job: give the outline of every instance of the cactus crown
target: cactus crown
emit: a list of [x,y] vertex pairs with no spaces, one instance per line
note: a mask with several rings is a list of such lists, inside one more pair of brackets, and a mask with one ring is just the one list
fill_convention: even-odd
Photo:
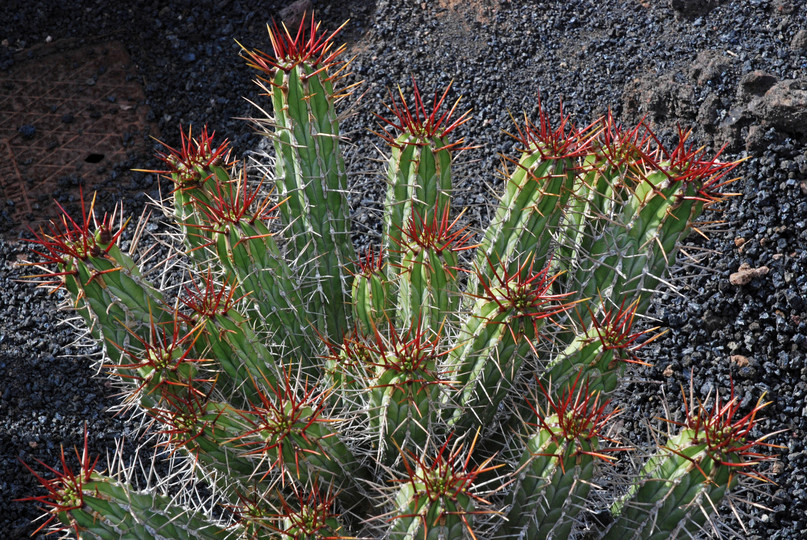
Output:
[[[513,158],[492,219],[475,244],[452,204],[452,154],[464,141],[451,136],[469,117],[443,108],[449,87],[426,103],[415,83],[413,106],[391,95],[383,138],[390,144],[382,241],[357,257],[350,226],[349,182],[341,153],[334,84],[344,66],[330,34],[323,34],[312,20],[296,33],[270,29],[273,54],[243,50],[272,106],[256,124],[275,146],[272,181],[253,181],[211,132],[181,133],[181,146],[158,153],[174,186],[164,211],[178,224],[191,275],[175,301],[148,281],[130,254],[120,250],[114,216],[95,221],[92,204],[79,224],[67,217],[36,237],[40,256],[52,269],[46,280],[65,289],[94,339],[104,345],[105,367],[129,388],[127,403],[153,418],[166,453],[214,493],[215,513],[158,490],[136,490],[124,475],[99,472],[85,454],[75,475],[64,464],[54,480],[42,480],[49,494],[32,498],[50,506],[51,517],[84,537],[108,538],[124,531],[136,538],[564,538],[594,527],[602,538],[668,538],[695,534],[738,482],[735,473],[766,459],[751,434],[761,404],[737,421],[738,399],[693,408],[659,447],[644,448],[645,461],[632,478],[590,498],[591,490],[617,476],[606,472],[625,445],[608,435],[616,410],[607,400],[654,330],[633,328],[675,260],[677,248],[704,209],[724,197],[719,191],[736,163],[722,163],[688,147],[684,132],[676,148],[668,152],[645,125],[625,131],[609,115],[580,130],[565,116],[554,126],[542,109],[537,122],[517,125],[520,155]],[[587,513],[606,510],[613,518],[602,528]]]

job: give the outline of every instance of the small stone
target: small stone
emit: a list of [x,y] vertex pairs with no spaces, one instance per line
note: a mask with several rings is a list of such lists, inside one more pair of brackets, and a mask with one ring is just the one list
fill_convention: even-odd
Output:
[[735,364],[740,368],[748,366],[750,363],[748,357],[741,355],[730,355],[730,361]]
[[762,266],[758,268],[752,268],[748,263],[743,263],[739,268],[737,272],[731,274],[729,280],[732,285],[739,286],[745,285],[757,277],[764,276],[769,272],[769,268],[766,266]]
[[741,237],[737,237],[734,239],[734,243],[735,247],[740,248],[743,244],[747,243],[746,242],[745,238]]
[[36,133],[36,129],[34,125],[29,124],[25,124],[18,128],[18,132],[21,134],[24,139],[29,139],[33,138]]
[[674,372],[670,364],[664,370],[662,373],[663,377],[669,378],[673,376]]

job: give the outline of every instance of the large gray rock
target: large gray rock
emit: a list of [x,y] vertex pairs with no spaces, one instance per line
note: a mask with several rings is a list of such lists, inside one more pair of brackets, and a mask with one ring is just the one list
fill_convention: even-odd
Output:
[[758,117],[762,125],[774,128],[779,131],[799,135],[807,135],[807,78],[780,81],[772,86],[763,96],[751,102],[748,109]]

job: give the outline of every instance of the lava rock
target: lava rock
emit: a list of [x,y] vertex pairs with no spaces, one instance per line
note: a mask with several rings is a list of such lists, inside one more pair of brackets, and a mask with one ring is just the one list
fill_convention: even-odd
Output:
[[750,105],[749,109],[760,118],[763,124],[784,132],[799,135],[807,135],[807,77],[802,79],[786,80],[776,83],[761,98]]
[[807,54],[807,29],[803,28],[796,32],[791,42],[790,47],[796,54],[803,55]]
[[674,75],[664,75],[660,77],[653,75],[640,79],[635,79],[626,86],[623,92],[623,112],[635,120],[647,116],[651,121],[651,125],[665,122],[672,118],[693,120],[696,116],[695,95],[694,89],[691,84],[676,81]]
[[754,70],[744,75],[740,81],[737,92],[737,96],[740,101],[744,103],[749,103],[752,99],[761,97],[772,87],[778,82],[777,78],[771,74],[761,70]]
[[720,4],[720,0],[670,0],[670,7],[679,14],[685,17],[697,17],[706,14]]
[[304,16],[313,12],[313,7],[310,0],[297,0],[280,10],[279,15],[283,23],[293,36],[294,35],[303,21]]
[[719,51],[707,50],[699,53],[694,62],[690,65],[688,75],[699,86],[703,86],[718,79],[731,69],[734,62],[729,56]]

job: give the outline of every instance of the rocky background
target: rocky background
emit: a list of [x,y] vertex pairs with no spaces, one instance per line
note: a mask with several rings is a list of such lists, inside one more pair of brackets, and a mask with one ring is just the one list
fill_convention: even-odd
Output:
[[[728,513],[722,534],[744,538],[807,538],[807,453],[807,118],[807,7],[798,0],[325,0],[295,3],[267,0],[157,0],[108,1],[6,0],[0,16],[0,77],[39,43],[67,39],[124,41],[134,63],[162,141],[179,144],[179,125],[208,126],[230,139],[236,155],[243,156],[266,145],[240,118],[250,115],[250,105],[242,98],[259,99],[234,39],[250,47],[269,49],[265,26],[272,18],[292,24],[302,10],[313,7],[331,30],[350,18],[341,35],[354,59],[347,83],[365,80],[349,101],[354,110],[343,131],[353,144],[347,151],[355,189],[351,202],[360,233],[370,238],[379,232],[377,218],[382,202],[373,119],[390,88],[410,88],[413,75],[422,89],[438,90],[453,81],[452,95],[475,114],[461,133],[477,148],[460,155],[464,184],[458,205],[471,205],[473,218],[482,223],[489,189],[500,186],[498,154],[512,151],[510,114],[536,118],[538,96],[556,117],[559,103],[582,125],[609,110],[626,125],[645,118],[668,144],[675,144],[678,125],[694,130],[691,139],[712,152],[726,145],[725,159],[746,158],[730,191],[741,192],[707,217],[709,240],[693,236],[686,251],[699,261],[686,263],[676,275],[682,295],[662,294],[654,314],[670,332],[642,352],[653,367],[634,370],[623,396],[623,437],[637,442],[647,437],[647,427],[637,419],[663,415],[664,400],[673,414],[681,411],[680,386],[692,386],[700,398],[716,390],[727,396],[732,382],[746,412],[763,393],[770,402],[758,435],[784,429],[768,441],[781,446],[767,473],[774,482],[741,494],[740,523]],[[26,272],[17,265],[29,248],[9,234],[0,244],[0,530],[6,538],[27,538],[36,527],[29,524],[39,513],[35,505],[12,500],[39,493],[36,482],[19,462],[58,464],[59,448],[78,446],[86,423],[92,453],[106,454],[123,435],[130,446],[137,444],[136,422],[106,410],[117,402],[112,386],[95,372],[89,352],[74,345],[75,334],[54,310],[58,299],[17,280]],[[151,155],[132,152],[128,160],[108,168],[108,179],[101,187],[101,207],[120,197],[128,212],[138,216],[148,197],[157,197],[160,180],[153,174],[130,172],[130,168],[157,168]],[[67,206],[76,205],[78,178],[69,178],[53,195]]]

